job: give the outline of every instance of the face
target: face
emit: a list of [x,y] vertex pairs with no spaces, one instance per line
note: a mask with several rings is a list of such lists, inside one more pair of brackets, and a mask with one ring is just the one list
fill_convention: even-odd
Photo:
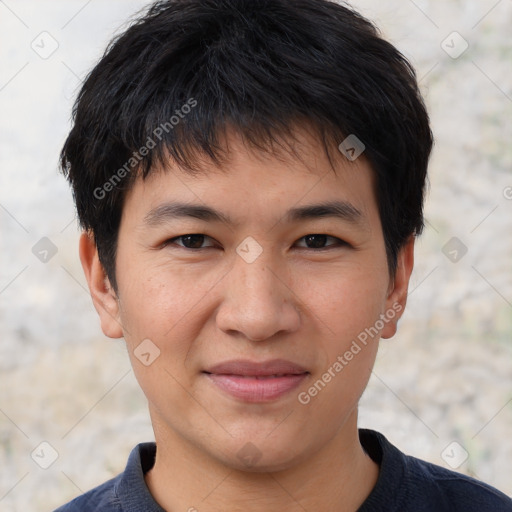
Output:
[[286,469],[325,447],[356,414],[356,405],[367,383],[375,360],[379,337],[392,337],[404,306],[408,278],[412,267],[412,240],[400,254],[396,278],[390,279],[371,169],[363,156],[350,163],[340,152],[335,174],[318,142],[305,133],[300,134],[301,160],[283,153],[278,157],[250,151],[233,132],[228,138],[230,157],[221,172],[212,165],[207,173],[194,177],[173,166],[152,174],[146,181],[138,180],[126,197],[119,234],[116,267],[118,295],[103,287],[99,262],[85,236],[81,243],[82,260],[105,334],[112,337],[124,336],[136,376],[148,400],[156,438],[172,438],[227,466],[247,469],[247,456],[254,471]]

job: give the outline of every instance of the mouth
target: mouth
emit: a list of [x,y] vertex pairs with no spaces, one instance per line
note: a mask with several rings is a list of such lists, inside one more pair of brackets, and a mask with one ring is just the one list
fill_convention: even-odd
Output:
[[244,360],[234,360],[218,364],[203,372],[213,385],[230,396],[243,401],[255,403],[275,400],[287,394],[299,385],[310,373],[303,366],[281,359],[276,359],[271,361],[259,362]]

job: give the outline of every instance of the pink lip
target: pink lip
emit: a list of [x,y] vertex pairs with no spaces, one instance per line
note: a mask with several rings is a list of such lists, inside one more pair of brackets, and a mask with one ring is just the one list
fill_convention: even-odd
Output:
[[222,390],[235,397],[248,402],[264,402],[276,399],[298,386],[309,373],[300,365],[281,359],[277,359],[260,363],[247,360],[233,360],[215,365],[204,372],[211,381]]

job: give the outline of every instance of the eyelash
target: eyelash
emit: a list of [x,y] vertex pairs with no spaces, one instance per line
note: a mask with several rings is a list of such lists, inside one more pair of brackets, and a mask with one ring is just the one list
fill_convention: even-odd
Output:
[[[331,245],[324,247],[317,248],[305,247],[301,247],[301,249],[314,250],[315,252],[324,251],[336,248],[351,246],[343,240],[336,237],[324,234],[318,233],[314,233],[303,236],[298,240],[303,240],[308,237],[315,237],[319,236],[326,237],[326,239],[331,239],[336,241],[336,244]],[[181,239],[188,237],[195,236],[201,236],[207,239],[214,240],[210,237],[199,233],[191,233],[171,238],[162,243],[162,248],[171,245],[175,245],[180,248],[192,251],[198,251],[211,248],[215,246],[210,246],[198,248],[191,248],[180,245],[175,244],[175,241]]]

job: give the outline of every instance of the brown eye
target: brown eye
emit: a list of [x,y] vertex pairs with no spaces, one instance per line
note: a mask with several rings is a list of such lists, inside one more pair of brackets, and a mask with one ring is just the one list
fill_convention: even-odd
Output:
[[[349,245],[339,238],[323,234],[310,234],[301,238],[300,240],[304,240],[307,246],[302,248],[313,249],[328,249],[346,245]],[[325,245],[328,239],[335,241],[335,244]]]
[[[165,245],[177,245],[180,247],[187,249],[201,249],[215,246],[213,244],[206,246],[202,246],[205,240],[211,238],[206,235],[200,234],[187,234],[172,238],[165,242]],[[176,243],[179,239],[183,243]]]

